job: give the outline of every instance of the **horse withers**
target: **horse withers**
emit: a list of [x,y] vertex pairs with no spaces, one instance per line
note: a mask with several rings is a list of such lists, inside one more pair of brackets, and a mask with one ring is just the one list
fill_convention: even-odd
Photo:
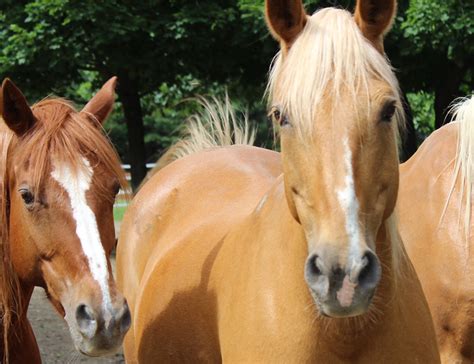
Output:
[[40,363],[39,351],[30,325],[27,319],[27,308],[35,286],[43,287],[54,307],[66,319],[75,347],[83,354],[95,356],[109,353],[117,349],[130,325],[130,313],[126,302],[114,283],[109,256],[115,244],[113,205],[116,194],[126,183],[117,154],[102,131],[102,124],[112,110],[115,96],[116,78],[111,78],[79,113],[68,101],[57,98],[48,98],[30,107],[20,90],[8,78],[3,82],[0,94],[0,114],[4,121],[0,125],[0,184],[2,188],[1,200],[2,276],[2,305],[3,343],[1,354],[12,363]]
[[271,117],[280,134],[281,154],[247,146],[236,146],[208,149],[177,160],[157,172],[140,190],[124,218],[117,253],[117,277],[119,286],[130,301],[133,325],[124,342],[126,360],[133,363],[180,362],[389,363],[438,363],[439,357],[432,320],[421,286],[400,239],[394,213],[399,181],[397,144],[398,128],[403,122],[398,83],[383,53],[383,36],[390,29],[397,3],[389,0],[358,0],[354,16],[345,10],[329,8],[308,16],[299,0],[266,0],[266,17],[271,32],[280,41],[281,49],[272,68],[268,87]]
[[472,201],[474,168],[474,96],[471,97],[457,104],[454,120],[433,133],[424,142],[414,156],[401,166],[400,196],[398,205],[401,234],[420,279],[432,313],[443,363],[474,363],[474,232],[473,221],[474,205]]

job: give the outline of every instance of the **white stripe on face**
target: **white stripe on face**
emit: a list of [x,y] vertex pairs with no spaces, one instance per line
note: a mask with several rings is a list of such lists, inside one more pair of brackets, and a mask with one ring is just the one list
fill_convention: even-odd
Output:
[[344,181],[345,183],[344,188],[340,189],[337,193],[340,205],[345,213],[346,226],[346,230],[349,241],[349,251],[348,258],[351,270],[353,265],[360,259],[360,248],[359,244],[360,236],[360,231],[358,217],[359,204],[356,195],[353,174],[352,157],[352,153],[349,146],[348,138],[346,137],[343,142],[344,150],[344,158],[346,173]]
[[54,179],[65,189],[68,194],[70,199],[73,217],[76,223],[76,233],[79,239],[84,253],[87,258],[92,276],[99,284],[102,291],[104,308],[110,306],[111,300],[108,283],[109,275],[106,256],[102,245],[95,215],[87,203],[86,192],[89,190],[93,174],[93,170],[88,160],[83,158],[84,166],[75,171],[71,169],[70,165],[63,163],[54,163],[54,169],[51,174]]

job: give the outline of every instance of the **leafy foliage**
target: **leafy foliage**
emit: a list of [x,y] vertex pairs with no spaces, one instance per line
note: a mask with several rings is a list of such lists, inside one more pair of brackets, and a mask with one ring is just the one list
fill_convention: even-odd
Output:
[[[470,1],[448,0],[411,0],[410,6],[407,10],[405,19],[401,26],[405,37],[410,39],[410,48],[403,51],[415,55],[426,55],[426,51],[438,57],[445,58],[452,61],[456,64],[461,67],[465,66],[466,61],[474,55],[474,3]],[[424,59],[425,62],[430,59]]]
[[435,124],[434,99],[434,94],[423,91],[416,93],[408,93],[407,96],[408,101],[410,104],[413,111],[413,122],[415,127],[418,132],[418,139],[420,143],[434,130]]
[[[153,160],[175,140],[186,117],[195,110],[195,104],[184,101],[196,94],[222,94],[226,90],[241,110],[248,111],[251,120],[257,120],[259,145],[272,146],[272,132],[266,120],[265,102],[262,98],[269,65],[279,46],[269,35],[264,21],[263,0],[152,0],[147,1],[93,0],[2,0],[0,6],[0,76],[10,76],[25,90],[31,102],[51,93],[65,95],[79,104],[83,104],[106,78],[118,74],[119,79],[132,81],[143,111],[147,161]],[[423,139],[433,126],[433,103],[454,69],[459,80],[451,88],[465,94],[474,88],[474,77],[470,67],[474,62],[474,2],[465,0],[399,0],[399,12],[392,32],[388,35],[386,50],[398,71],[403,89],[409,92],[408,99],[414,111],[415,125]],[[123,110],[116,112],[106,126],[123,159],[128,162],[130,153]],[[355,0],[306,0],[305,5],[309,14],[320,7],[337,5],[351,10]]]

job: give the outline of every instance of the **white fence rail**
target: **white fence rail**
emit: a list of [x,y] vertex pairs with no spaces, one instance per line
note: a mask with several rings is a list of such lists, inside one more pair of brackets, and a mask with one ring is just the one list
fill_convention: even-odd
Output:
[[[121,189],[118,194],[116,200],[114,207],[120,207],[127,206],[128,203],[126,198],[120,198],[124,196],[125,196],[125,192]],[[122,164],[121,166],[122,168],[125,172],[127,181],[131,181],[131,176],[130,172],[131,166],[130,164]],[[147,171],[153,169],[156,165],[156,163],[147,163],[146,165]]]

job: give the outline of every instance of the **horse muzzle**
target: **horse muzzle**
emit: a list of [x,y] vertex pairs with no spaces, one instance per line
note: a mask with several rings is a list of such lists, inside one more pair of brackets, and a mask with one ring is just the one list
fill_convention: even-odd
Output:
[[91,304],[81,303],[76,307],[73,318],[66,317],[76,349],[82,353],[89,356],[100,356],[114,353],[121,346],[124,336],[130,327],[131,323],[131,317],[129,308],[125,299],[121,298],[120,303],[110,304],[99,307],[95,307]]
[[305,268],[305,279],[309,287],[310,291],[320,310],[323,315],[336,318],[349,317],[364,314],[369,308],[371,301],[381,277],[381,268],[379,260],[371,250],[366,250],[361,257],[352,258],[350,263],[343,267],[339,264],[337,259],[333,259],[315,254],[310,254],[306,261]]

